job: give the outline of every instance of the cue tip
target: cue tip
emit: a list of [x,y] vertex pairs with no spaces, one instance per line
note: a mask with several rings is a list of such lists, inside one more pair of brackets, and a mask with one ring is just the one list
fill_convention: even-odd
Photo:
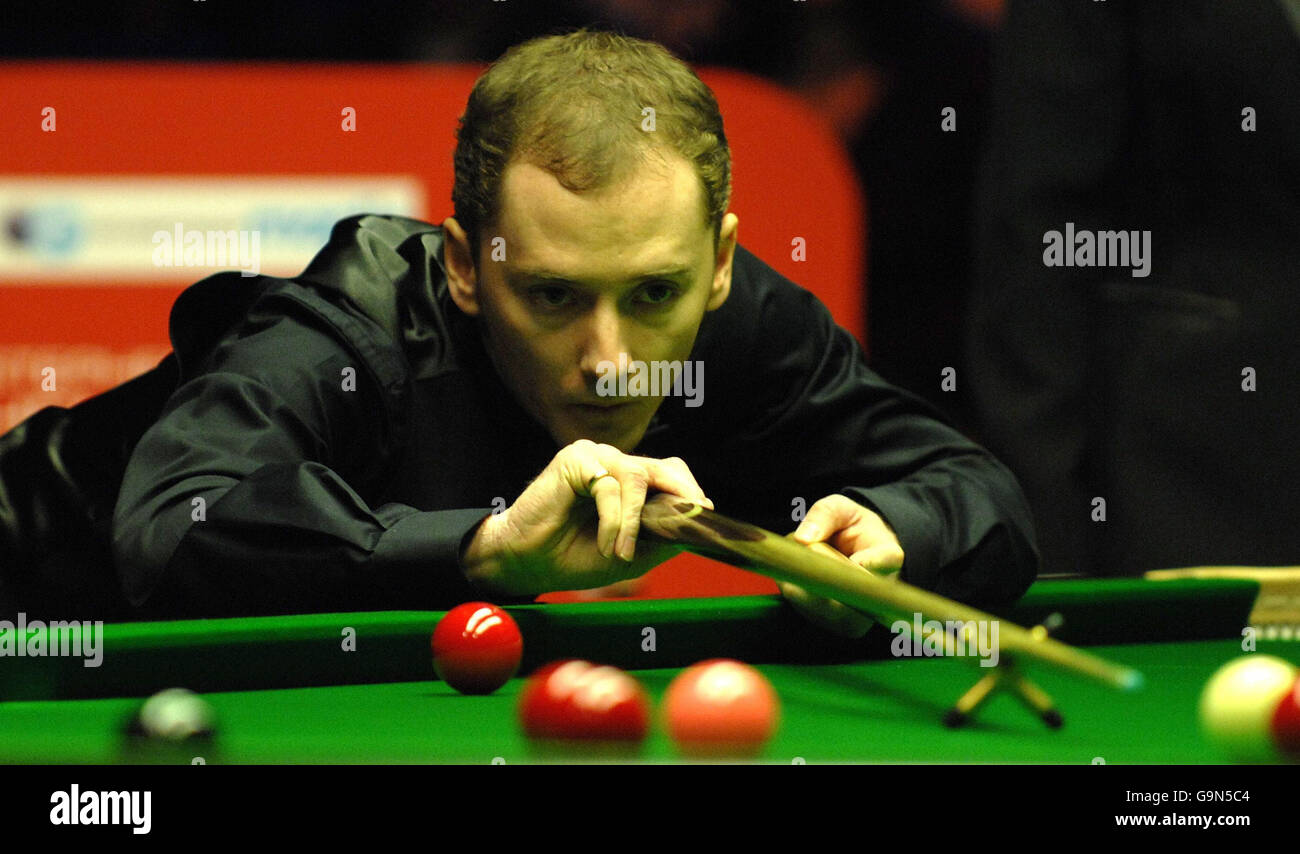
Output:
[[1141,672],[1134,670],[1126,670],[1121,674],[1119,682],[1119,687],[1126,692],[1133,692],[1142,689],[1144,686],[1145,680]]

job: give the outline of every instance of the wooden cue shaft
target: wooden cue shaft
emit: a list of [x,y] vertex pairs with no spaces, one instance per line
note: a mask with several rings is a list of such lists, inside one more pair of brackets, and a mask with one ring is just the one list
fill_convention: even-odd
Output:
[[1000,651],[1038,660],[1124,690],[1136,690],[1142,683],[1140,672],[1105,660],[1048,637],[1037,637],[1018,625],[898,580],[881,578],[843,558],[837,559],[762,528],[732,519],[675,496],[660,494],[647,500],[642,515],[643,529],[657,536],[715,557],[738,558],[744,567],[778,580],[798,584],[813,593],[842,602],[879,619],[911,621],[918,612],[925,619],[945,621],[998,621]]
[[[824,542],[803,546],[848,566],[854,573],[869,572],[851,561],[848,557]],[[962,654],[958,647],[958,636],[945,630],[937,640],[943,646],[942,655],[950,657],[957,657]],[[895,570],[887,575],[876,573],[870,573],[881,579],[889,581],[898,580],[898,576]],[[905,631],[909,636],[913,636],[911,621],[904,621],[907,627]],[[917,642],[924,642],[924,638],[916,637]],[[930,642],[934,642],[935,638],[931,637]]]

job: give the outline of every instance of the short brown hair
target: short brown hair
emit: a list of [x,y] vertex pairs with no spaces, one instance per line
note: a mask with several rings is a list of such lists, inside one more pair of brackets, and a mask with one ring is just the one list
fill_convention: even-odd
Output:
[[[692,163],[703,186],[707,216],[716,237],[730,197],[730,154],[714,94],[687,65],[659,44],[608,32],[583,30],[537,38],[512,47],[477,80],[460,121],[454,160],[453,202],[456,218],[467,233],[477,263],[480,231],[498,215],[501,179],[509,162],[521,157],[553,173],[568,190],[580,191],[605,185],[662,145]],[[654,109],[654,134],[642,129],[646,106]]]

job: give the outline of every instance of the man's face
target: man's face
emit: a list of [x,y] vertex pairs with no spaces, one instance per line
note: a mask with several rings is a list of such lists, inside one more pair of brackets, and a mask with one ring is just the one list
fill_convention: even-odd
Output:
[[[550,172],[521,160],[509,165],[503,177],[498,220],[482,229],[478,262],[471,271],[456,262],[457,248],[449,246],[447,256],[453,296],[462,309],[481,318],[487,347],[496,369],[522,405],[563,446],[583,437],[630,451],[638,444],[663,397],[599,395],[597,382],[611,363],[687,360],[705,312],[721,305],[728,293],[737,222],[735,215],[725,217],[717,251],[705,212],[702,185],[689,163],[677,157],[653,158],[614,184],[577,194],[563,187]],[[448,221],[449,244],[464,233]]]

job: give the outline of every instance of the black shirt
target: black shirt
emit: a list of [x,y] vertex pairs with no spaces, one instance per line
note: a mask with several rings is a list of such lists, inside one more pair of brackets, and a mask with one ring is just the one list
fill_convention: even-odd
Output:
[[[322,252],[296,280],[218,274],[185,291],[173,311],[171,331],[179,367],[179,385],[134,448],[125,472],[112,524],[112,549],[129,602],[149,616],[262,614],[301,611],[444,607],[478,595],[457,566],[460,543],[494,507],[510,503],[559,450],[554,441],[511,397],[485,354],[476,323],[450,301],[443,271],[441,229],[409,218],[364,215],[339,222]],[[689,408],[682,397],[666,397],[635,453],[652,457],[682,456],[719,511],[784,532],[793,529],[792,508],[838,491],[879,512],[897,533],[906,555],[904,579],[965,601],[990,604],[1016,598],[1033,579],[1038,563],[1025,501],[1013,476],[989,454],[946,425],[920,400],[889,385],[867,368],[859,346],[816,298],[738,248],[730,298],[705,316],[691,357],[704,365],[704,405]]]

